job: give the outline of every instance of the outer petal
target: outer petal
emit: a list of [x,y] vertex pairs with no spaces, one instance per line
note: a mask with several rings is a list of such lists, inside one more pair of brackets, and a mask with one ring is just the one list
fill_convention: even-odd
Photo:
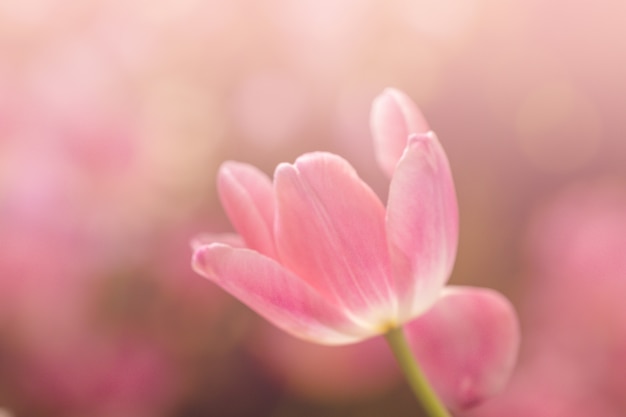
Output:
[[272,259],[248,249],[236,249],[217,243],[198,248],[195,252],[192,265],[195,271],[213,281],[276,326],[297,337],[324,344],[343,344],[358,341],[370,335],[351,321],[337,305],[322,297],[309,285],[285,269]]
[[433,386],[447,405],[456,409],[466,408],[477,404],[501,390],[512,372],[517,355],[520,336],[518,323],[513,307],[507,299],[493,290],[467,287],[447,287],[438,302],[425,314],[405,327],[409,341],[416,356]]
[[382,170],[391,178],[397,163],[401,157],[411,134],[427,133],[430,129],[423,115],[407,95],[398,90],[389,88],[383,91],[373,102],[370,118],[370,123],[377,159]]
[[380,329],[396,316],[395,290],[392,285],[384,225],[385,209],[376,195],[357,175],[353,168],[344,160],[335,155],[324,153],[311,153],[298,158],[294,165],[282,164],[276,169],[275,182],[277,202],[276,233],[276,242],[283,264],[300,276],[329,298],[344,305],[349,311],[369,325]]
[[458,209],[454,186],[447,158],[439,142],[431,131],[426,135],[412,136],[392,178],[388,199],[386,226],[389,249],[400,300],[400,312],[401,320],[409,320],[423,312],[434,303],[451,272],[456,254],[458,238]]
[[273,235],[274,200],[271,180],[263,173],[251,165],[229,161],[222,164],[218,176],[218,189],[223,206],[234,227],[243,238],[247,246],[271,257],[275,257],[275,251]]
[[239,235],[231,233],[203,233],[195,236],[190,242],[191,247],[194,251],[202,246],[208,245],[214,243],[221,243],[236,248],[245,248],[246,246],[242,239]]

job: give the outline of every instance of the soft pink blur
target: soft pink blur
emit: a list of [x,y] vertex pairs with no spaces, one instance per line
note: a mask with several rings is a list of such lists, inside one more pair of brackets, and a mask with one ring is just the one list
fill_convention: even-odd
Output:
[[[626,180],[625,57],[624,1],[572,2],[561,0],[491,2],[484,0],[392,0],[385,2],[346,0],[121,1],[25,0],[0,2],[0,368],[0,409],[13,415],[66,416],[68,411],[47,409],[15,385],[15,376],[34,366],[23,352],[49,345],[60,351],[49,358],[72,358],[61,348],[87,325],[92,335],[109,332],[102,347],[134,341],[164,354],[180,378],[169,405],[151,415],[369,415],[415,416],[415,404],[402,385],[379,395],[323,404],[289,394],[251,358],[255,345],[245,345],[256,322],[250,313],[187,270],[188,242],[194,231],[230,232],[214,188],[217,167],[225,159],[243,160],[269,173],[276,164],[312,150],[332,151],[348,159],[384,201],[388,183],[377,168],[367,124],[371,98],[388,85],[403,89],[415,100],[440,138],[444,138],[459,197],[461,222],[460,245],[451,283],[492,287],[506,294],[526,314],[522,332],[529,340],[522,350],[522,368],[511,389],[526,392],[528,411],[552,398],[578,399],[568,405],[555,405],[552,415],[623,415],[626,384],[619,369],[625,335],[614,309],[623,243],[611,231],[623,205],[600,191],[580,202],[592,231],[570,251],[582,254],[578,263],[548,247],[553,228],[533,225],[540,210],[580,180],[603,191],[596,179],[609,177],[620,190]],[[580,379],[554,358],[584,357],[588,361]],[[585,270],[604,284],[592,285],[569,270]],[[573,336],[567,314],[581,321],[581,331]],[[557,277],[568,275],[573,283],[563,286]],[[548,359],[530,360],[532,349]],[[555,351],[537,346],[551,340]],[[553,396],[545,384],[561,388]],[[606,240],[600,252],[593,243]]]
[[275,380],[290,393],[299,397],[322,402],[330,402],[340,400],[353,400],[370,396],[382,395],[402,382],[402,377],[386,341],[381,336],[364,342],[347,346],[324,346],[299,340],[265,323],[256,333],[250,344],[251,353]]
[[541,206],[535,213],[528,230],[527,249],[529,263],[525,303],[521,306],[526,327],[522,361],[511,385],[505,393],[471,416],[499,415],[512,409],[524,409],[519,415],[587,415],[618,416],[626,410],[624,377],[620,365],[626,356],[626,307],[623,302],[623,295],[626,291],[626,260],[623,255],[626,247],[626,190],[623,183],[612,178],[578,183],[567,188]]

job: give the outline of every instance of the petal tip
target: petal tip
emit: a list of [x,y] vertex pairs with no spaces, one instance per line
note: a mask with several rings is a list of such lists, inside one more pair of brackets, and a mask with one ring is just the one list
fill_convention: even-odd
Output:
[[437,166],[446,166],[445,170],[449,170],[449,164],[446,153],[433,130],[428,132],[416,134],[411,134],[409,137],[407,147],[405,151],[411,149],[418,155],[420,155],[428,162],[432,169],[436,169]]
[[202,234],[195,236],[189,241],[189,245],[192,250],[194,252],[202,246],[207,244],[210,242],[208,241],[209,237],[205,234]]
[[372,103],[370,115],[370,126],[378,162],[384,172],[391,176],[397,163],[408,144],[408,140],[411,134],[423,134],[429,131],[430,129],[422,113],[413,101],[403,92],[394,88],[387,88],[381,92]]
[[192,257],[192,269],[200,275],[208,279],[215,280],[216,278],[216,274],[211,260],[214,250],[219,247],[228,247],[227,245],[216,243],[212,243],[210,244],[201,244],[199,247],[195,248]]
[[402,107],[404,102],[411,101],[409,97],[405,93],[399,89],[392,87],[386,87],[381,94],[381,96],[385,96],[393,100],[400,107]]
[[420,133],[412,133],[409,135],[408,142],[409,144],[423,142],[427,142],[438,141],[438,139],[434,131],[430,130],[429,131]]
[[393,106],[394,111],[401,115],[404,121],[408,133],[426,133],[431,130],[424,116],[419,108],[411,98],[404,92],[396,88],[388,87],[379,95],[381,102],[387,102],[387,105]]
[[385,106],[393,105],[396,101],[394,98],[398,91],[393,88],[389,87],[384,89],[381,93],[376,96],[372,103],[372,114],[379,114],[381,110],[385,108]]
[[227,161],[222,162],[219,167],[218,170],[218,175],[222,175],[232,173],[230,172],[237,170],[241,165],[245,165],[242,163],[230,160],[225,160]]
[[297,172],[295,165],[287,162],[281,162],[275,167],[273,178],[274,176],[274,185],[276,188],[276,181],[279,181],[279,178],[286,175],[290,176]]
[[305,153],[298,157],[295,161],[293,165],[297,167],[308,164],[312,162],[323,161],[323,160],[334,159],[339,158],[339,156],[328,152],[317,151],[315,152],[311,152]]
[[221,181],[227,180],[239,183],[249,177],[262,177],[265,175],[256,167],[247,163],[229,160],[222,162],[218,170],[218,180]]

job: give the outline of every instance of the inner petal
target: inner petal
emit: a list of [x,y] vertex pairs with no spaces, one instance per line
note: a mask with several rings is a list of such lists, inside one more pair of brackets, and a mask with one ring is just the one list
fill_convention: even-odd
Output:
[[274,211],[274,199],[271,181],[266,175],[256,168],[247,164],[227,161],[220,168],[218,179],[218,189],[223,206],[235,228],[242,237],[248,247],[271,257],[276,257],[272,232]]
[[385,234],[385,209],[377,196],[357,175],[353,168],[344,160],[336,155],[325,153],[312,153],[301,156],[294,165],[282,164],[276,169],[275,178],[276,211],[275,233],[277,249],[282,263],[321,292],[334,299],[354,315],[372,326],[384,326],[396,318],[396,300]]

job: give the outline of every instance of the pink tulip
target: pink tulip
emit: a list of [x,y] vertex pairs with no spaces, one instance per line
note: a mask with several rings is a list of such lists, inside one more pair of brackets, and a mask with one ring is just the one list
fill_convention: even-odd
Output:
[[227,161],[220,169],[218,185],[224,207],[247,247],[242,249],[219,243],[202,245],[195,251],[193,264],[196,271],[214,281],[279,327],[299,337],[325,344],[346,344],[384,333],[391,327],[401,325],[427,310],[436,300],[451,271],[457,242],[457,207],[452,180],[445,154],[433,135],[421,135],[411,139],[393,177],[387,209],[347,162],[336,155],[318,152],[303,155],[293,164],[280,164],[276,170],[273,184],[263,173],[248,165]]
[[[454,186],[447,158],[438,140],[409,98],[397,90],[387,90],[373,103],[371,123],[381,166],[392,178],[386,207],[346,161],[335,155],[321,152],[305,154],[291,164],[283,163],[276,168],[273,182],[259,170],[247,164],[226,161],[219,170],[218,187],[223,205],[245,246],[210,241],[206,236],[195,242],[193,266],[198,273],[215,282],[278,327],[297,337],[323,344],[348,344],[382,334],[419,316],[426,320],[409,331],[415,349],[434,366],[443,366],[438,384],[449,404],[460,407],[474,404],[499,389],[510,373],[519,341],[519,332],[513,309],[500,295],[457,286],[442,292],[453,268],[458,238],[458,212]],[[436,342],[445,348],[437,358]],[[420,343],[420,335],[436,338]]]

